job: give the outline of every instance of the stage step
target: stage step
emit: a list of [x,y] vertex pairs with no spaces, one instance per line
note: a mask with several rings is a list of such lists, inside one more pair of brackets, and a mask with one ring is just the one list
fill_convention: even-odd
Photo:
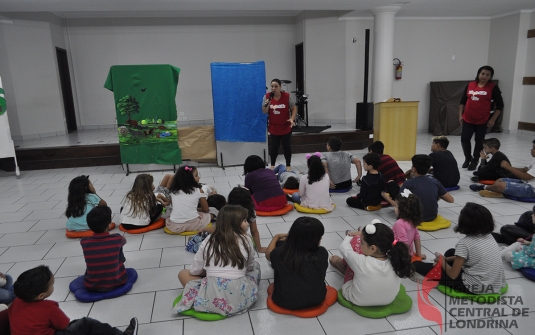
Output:
[[[105,144],[101,145],[95,145],[60,147],[38,148],[20,148],[16,149],[16,153],[20,170],[33,170],[78,167],[91,166],[116,165],[121,165],[119,144]],[[372,130],[366,131],[346,131],[308,134],[304,133],[293,134],[291,141],[292,153],[302,153],[325,152],[328,139],[332,136],[338,137],[343,141],[342,150],[360,150],[365,149],[374,140],[369,136],[374,133]],[[0,169],[7,171],[15,171],[15,166],[13,158],[4,158],[0,160]],[[279,154],[282,154],[282,147],[279,147]],[[267,140],[271,143],[271,137]],[[184,160],[188,157],[183,157]]]

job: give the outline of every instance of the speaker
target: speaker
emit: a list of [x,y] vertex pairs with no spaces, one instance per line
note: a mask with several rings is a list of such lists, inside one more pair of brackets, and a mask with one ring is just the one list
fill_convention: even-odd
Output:
[[374,103],[356,103],[356,128],[362,130],[369,130],[373,129]]

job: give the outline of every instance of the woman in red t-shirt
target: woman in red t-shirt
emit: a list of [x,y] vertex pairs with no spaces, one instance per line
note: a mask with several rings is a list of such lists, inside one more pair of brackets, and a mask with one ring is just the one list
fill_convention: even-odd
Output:
[[[477,74],[475,81],[469,83],[466,88],[459,106],[459,120],[462,126],[461,141],[465,160],[461,168],[467,168],[471,171],[476,169],[482,148],[487,128],[493,127],[496,120],[503,109],[503,101],[500,90],[497,85],[491,82],[494,72],[492,67],[487,65],[479,68]],[[471,138],[475,132],[475,144],[473,154],[471,152]],[[491,106],[493,101],[496,105],[495,110],[490,118]]]
[[271,165],[271,169],[274,169],[280,144],[282,142],[287,171],[291,171],[291,151],[290,142],[293,125],[294,127],[297,110],[295,102],[289,93],[281,91],[281,82],[278,78],[271,81],[271,92],[266,94],[264,97],[262,108],[263,113],[268,114],[269,121],[268,130],[271,136],[271,146],[270,151]]

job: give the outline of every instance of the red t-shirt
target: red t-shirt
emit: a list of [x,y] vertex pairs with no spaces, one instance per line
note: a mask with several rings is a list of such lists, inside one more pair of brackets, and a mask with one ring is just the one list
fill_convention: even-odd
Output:
[[56,301],[48,300],[43,300],[30,302],[26,302],[16,297],[8,310],[11,334],[14,335],[54,335],[57,330],[64,330],[68,325],[70,320],[60,308]]
[[478,87],[478,82],[474,81],[469,83],[466,91],[467,97],[466,103],[463,115],[463,121],[472,124],[479,125],[487,123],[489,118],[491,109],[492,93],[493,89],[496,85],[490,81],[483,87]]
[[[285,135],[291,132],[292,130],[290,121],[288,121],[290,118],[290,110],[289,106],[290,98],[290,94],[285,92],[281,92],[281,96],[278,101],[272,98],[268,107],[269,109],[269,121],[268,130],[270,134],[275,135]],[[266,93],[266,98],[269,99],[270,93]]]

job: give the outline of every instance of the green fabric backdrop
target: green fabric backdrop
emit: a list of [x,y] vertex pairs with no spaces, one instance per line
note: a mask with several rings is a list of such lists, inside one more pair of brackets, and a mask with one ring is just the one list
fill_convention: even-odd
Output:
[[115,106],[118,125],[118,132],[121,154],[121,163],[126,164],[178,164],[182,163],[180,150],[178,143],[176,124],[177,113],[175,99],[180,69],[170,65],[117,65],[110,68],[104,87],[114,92]]

